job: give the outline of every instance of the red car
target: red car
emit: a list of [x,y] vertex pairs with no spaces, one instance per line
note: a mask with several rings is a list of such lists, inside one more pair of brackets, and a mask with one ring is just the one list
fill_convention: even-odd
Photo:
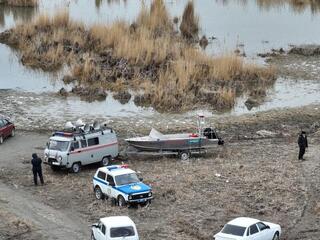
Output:
[[5,138],[16,135],[15,134],[15,128],[14,124],[10,122],[7,118],[4,118],[0,116],[0,144],[2,144]]

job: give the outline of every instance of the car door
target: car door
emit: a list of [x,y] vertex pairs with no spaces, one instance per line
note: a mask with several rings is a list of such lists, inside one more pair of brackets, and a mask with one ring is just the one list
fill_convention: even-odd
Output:
[[4,123],[2,119],[0,119],[0,135],[4,137],[5,137],[5,128]]
[[261,239],[266,240],[272,240],[273,236],[271,231],[269,227],[265,224],[261,222],[258,222],[257,225],[260,231]]
[[70,149],[70,153],[68,158],[68,162],[70,163],[71,167],[73,163],[77,162],[81,162],[81,164],[83,164],[81,151],[79,143],[79,141],[73,141],[72,143],[71,141]]
[[265,239],[261,238],[261,234],[256,224],[254,224],[249,227],[249,232],[246,234],[248,235],[247,238],[249,240],[263,240]]
[[107,184],[108,190],[107,188],[108,193],[107,191],[108,196],[110,196],[114,198],[117,198],[118,197],[118,193],[115,188],[115,182],[113,176],[112,176],[108,174],[107,173],[107,178],[108,186]]
[[4,136],[6,137],[10,136],[11,132],[11,129],[8,121],[4,119],[2,120],[3,124],[4,132]]
[[95,232],[95,236],[96,240],[104,240],[108,239],[106,237],[106,226],[102,223],[100,222],[98,226],[98,227]]
[[90,164],[91,162],[91,153],[92,152],[88,151],[88,144],[86,139],[82,139],[80,140],[81,148],[81,157],[85,163],[86,164]]
[[99,153],[101,150],[99,148],[99,137],[94,137],[92,138],[88,138],[87,141],[88,147],[87,152],[88,150],[89,156],[88,163],[93,163],[98,162],[102,160],[103,159],[99,157]]

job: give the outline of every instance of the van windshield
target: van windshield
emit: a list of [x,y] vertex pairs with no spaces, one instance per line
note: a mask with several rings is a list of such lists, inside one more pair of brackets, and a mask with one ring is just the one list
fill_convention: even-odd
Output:
[[69,141],[62,141],[50,140],[49,145],[49,150],[67,151],[69,145]]
[[129,174],[125,174],[116,176],[115,179],[116,182],[118,186],[130,184],[138,182],[140,182],[140,181],[136,174],[135,173],[131,173]]

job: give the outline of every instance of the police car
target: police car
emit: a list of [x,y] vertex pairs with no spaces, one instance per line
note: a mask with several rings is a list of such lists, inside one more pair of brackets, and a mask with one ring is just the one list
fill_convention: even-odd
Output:
[[135,171],[129,169],[127,165],[113,165],[99,168],[95,174],[93,178],[93,186],[95,195],[97,199],[102,199],[110,197],[110,198],[115,199],[118,205],[122,207],[132,203],[136,203],[143,204],[150,203],[153,198],[152,192],[152,188],[142,182],[142,179],[139,179]]

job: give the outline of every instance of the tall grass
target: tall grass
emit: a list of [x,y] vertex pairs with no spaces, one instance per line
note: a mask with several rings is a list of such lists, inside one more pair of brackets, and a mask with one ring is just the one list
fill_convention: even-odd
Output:
[[[87,85],[100,84],[109,89],[122,89],[128,87],[138,90],[143,90],[145,95],[142,99],[147,99],[150,104],[158,109],[165,110],[178,110],[189,109],[197,104],[208,103],[216,109],[232,107],[237,93],[248,89],[252,86],[266,86],[274,81],[274,70],[245,64],[242,59],[232,55],[226,55],[218,57],[210,57],[186,40],[184,32],[180,34],[175,32],[172,21],[162,0],[154,0],[149,8],[143,6],[133,25],[120,20],[108,25],[97,24],[87,28],[81,23],[70,20],[67,10],[63,11],[52,17],[41,15],[32,24],[16,26],[13,30],[8,43],[14,46],[21,51],[23,63],[29,66],[41,68],[45,70],[57,69],[66,63],[71,66],[71,74],[78,80],[79,84],[90,83]],[[189,2],[184,13],[189,12],[182,21],[195,23],[195,18],[192,2]]]
[[23,7],[33,7],[38,6],[38,0],[4,0],[0,1],[0,3],[2,3],[6,4],[10,6]]
[[189,39],[194,39],[198,37],[199,27],[199,20],[198,16],[195,15],[195,13],[193,1],[189,1],[186,6],[183,13],[182,20],[180,26],[180,30],[183,36]]
[[259,7],[264,9],[268,9],[268,10],[272,8],[285,6],[288,5],[294,11],[299,13],[305,11],[308,7],[312,13],[318,13],[320,10],[320,1],[318,0],[256,0]]

